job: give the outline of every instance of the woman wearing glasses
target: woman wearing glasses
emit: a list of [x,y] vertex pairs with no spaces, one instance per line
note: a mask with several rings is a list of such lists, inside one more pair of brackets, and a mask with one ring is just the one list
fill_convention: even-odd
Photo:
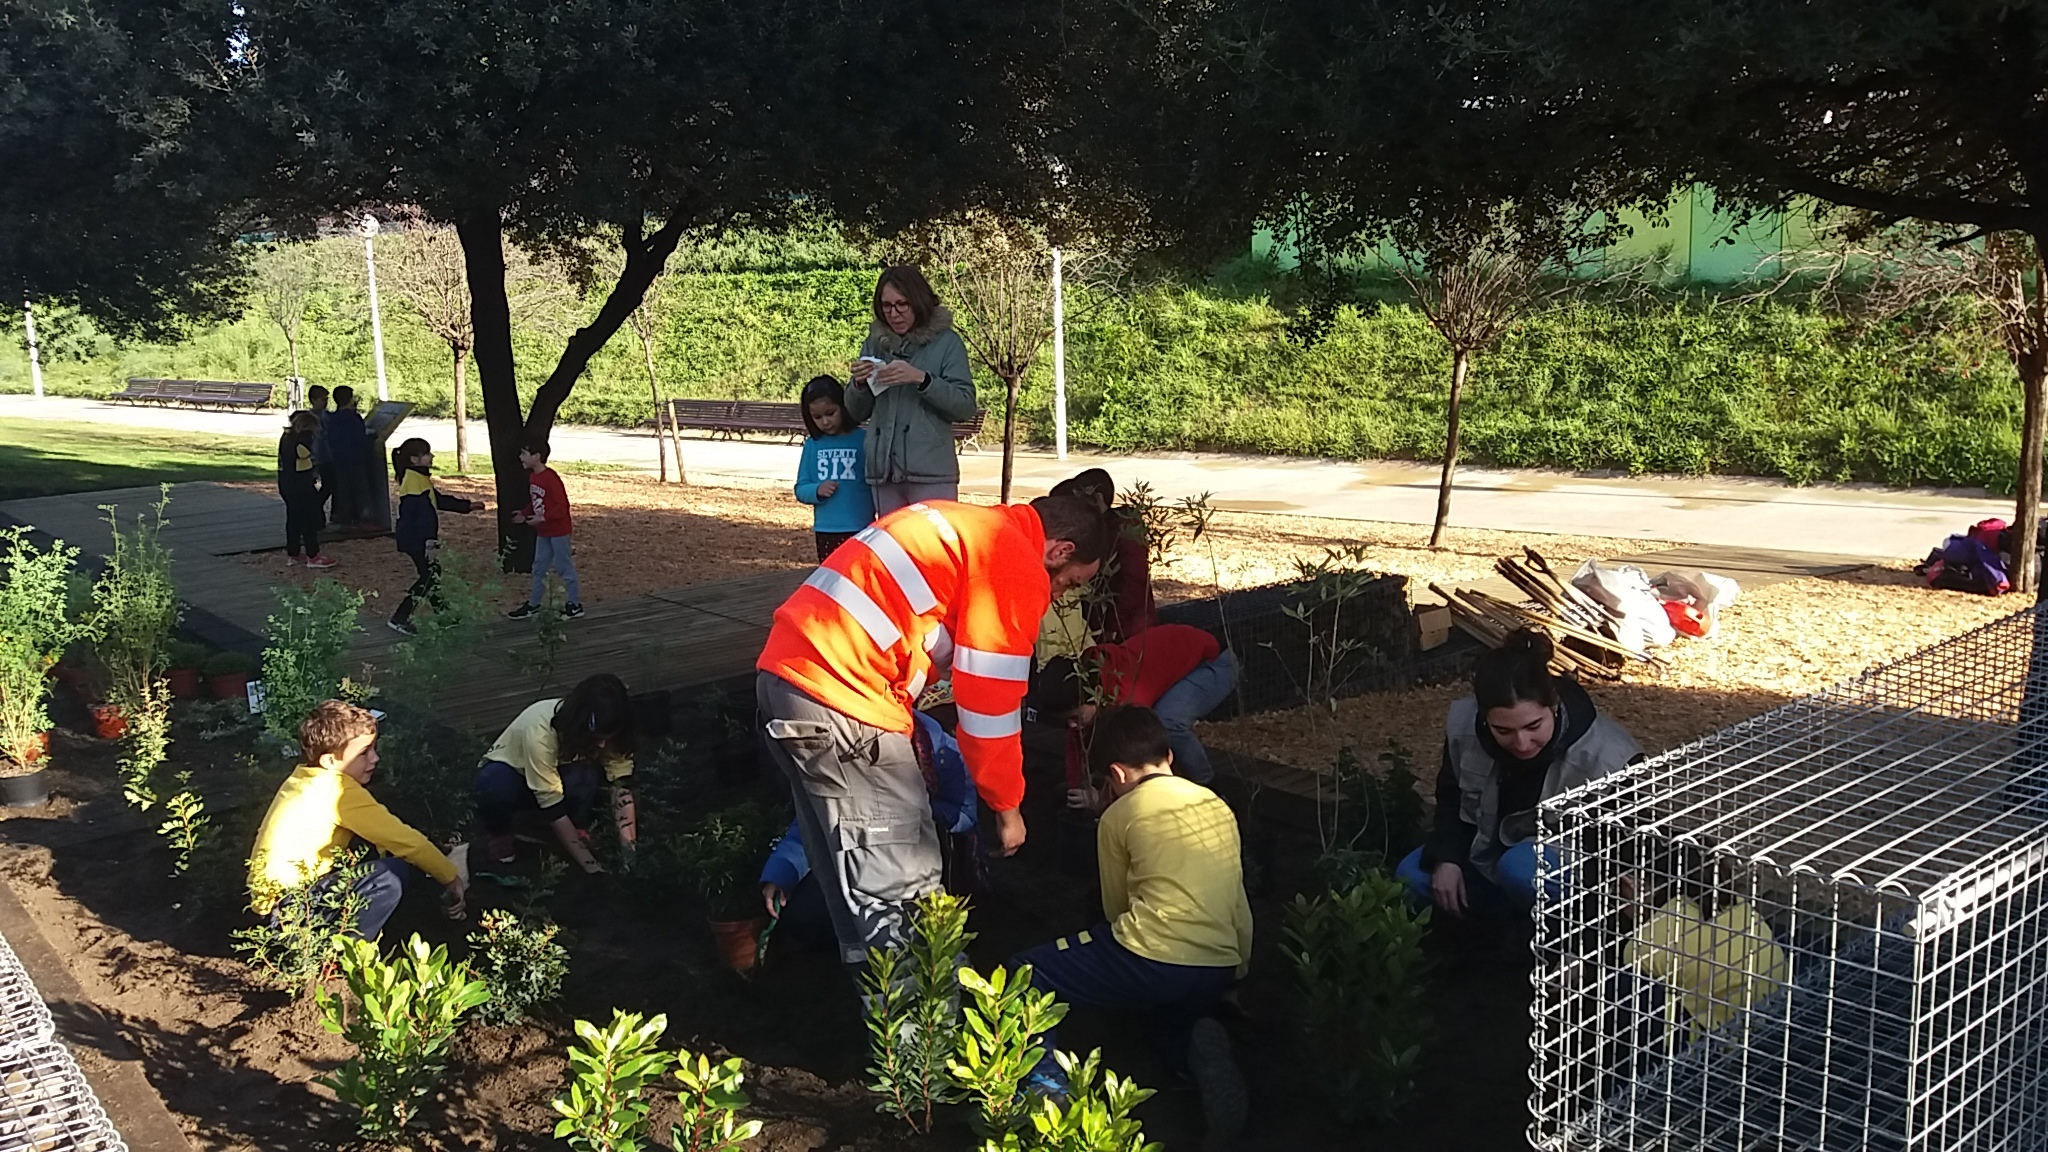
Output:
[[973,419],[977,406],[965,347],[925,277],[912,265],[886,267],[879,278],[873,298],[873,322],[851,371],[844,406],[853,422],[866,424],[866,466],[877,518],[918,501],[958,499],[959,468],[951,424]]

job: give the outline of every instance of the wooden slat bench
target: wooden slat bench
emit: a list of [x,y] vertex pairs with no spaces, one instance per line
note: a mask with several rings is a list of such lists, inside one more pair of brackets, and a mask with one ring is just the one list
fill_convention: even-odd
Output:
[[[668,417],[674,428],[706,430],[729,436],[750,432],[774,433],[802,437],[806,431],[799,404],[788,402],[672,399],[666,403]],[[985,428],[987,409],[978,409],[973,419],[952,425],[953,439],[979,452],[979,439]]]
[[129,378],[123,390],[109,395],[109,400],[147,401],[157,403],[179,403],[224,410],[231,407],[261,408],[270,406],[274,386],[268,383]]

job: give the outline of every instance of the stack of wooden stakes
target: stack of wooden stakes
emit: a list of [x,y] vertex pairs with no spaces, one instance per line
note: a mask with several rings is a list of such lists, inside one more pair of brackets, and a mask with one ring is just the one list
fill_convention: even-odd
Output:
[[1449,605],[1455,625],[1491,647],[1500,647],[1511,632],[1529,626],[1546,632],[1556,641],[1552,669],[1561,673],[1615,680],[1630,660],[1662,666],[1663,661],[1649,652],[1628,647],[1617,641],[1617,617],[1603,605],[1557,576],[1545,559],[1532,549],[1524,548],[1524,559],[1502,558],[1496,562],[1496,571],[1530,599],[1528,603],[1518,604],[1472,589],[1447,590],[1433,582],[1429,587]]

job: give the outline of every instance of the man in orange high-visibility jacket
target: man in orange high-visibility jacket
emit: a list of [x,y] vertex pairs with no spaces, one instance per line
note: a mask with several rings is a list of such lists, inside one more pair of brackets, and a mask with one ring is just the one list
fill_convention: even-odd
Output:
[[925,687],[951,670],[960,751],[981,797],[992,811],[1001,850],[1009,855],[1024,841],[1021,709],[1040,623],[1054,595],[1091,579],[1110,543],[1106,526],[1091,505],[1067,498],[1044,497],[1029,504],[986,507],[943,501],[915,504],[890,514],[843,545],[779,609],[757,668],[757,698],[773,756],[792,781],[799,832],[824,894],[844,961],[858,965],[870,947],[901,943],[910,902],[940,887],[942,860],[924,780],[911,746],[912,708]]

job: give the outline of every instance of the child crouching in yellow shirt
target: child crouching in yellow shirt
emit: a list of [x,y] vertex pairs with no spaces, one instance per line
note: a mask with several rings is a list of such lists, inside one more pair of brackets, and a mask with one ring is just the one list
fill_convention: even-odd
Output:
[[[1008,966],[1031,965],[1033,985],[1072,1005],[1143,1013],[1150,1041],[1175,1072],[1192,1078],[1201,1093],[1211,1143],[1235,1136],[1245,1122],[1246,1096],[1223,1026],[1211,1015],[1220,999],[1249,965],[1253,924],[1242,876],[1239,832],[1234,813],[1210,789],[1174,775],[1169,734],[1153,709],[1133,706],[1105,711],[1096,719],[1089,771],[1108,802],[1098,825],[1097,844],[1103,906],[1107,922],[1019,954]],[[1042,1093],[1064,1094],[1053,1032],[1042,1039],[1047,1056],[1030,1076],[1029,1087]]]
[[339,855],[358,837],[385,852],[353,886],[366,902],[357,922],[355,935],[374,940],[398,905],[414,866],[445,887],[447,912],[453,919],[463,916],[464,885],[453,862],[420,833],[394,817],[366,788],[378,765],[376,720],[367,710],[335,699],[318,704],[298,729],[303,761],[283,783],[263,818],[249,862],[249,887],[255,912],[274,915],[279,892],[311,883],[315,891],[337,878],[330,876]]

